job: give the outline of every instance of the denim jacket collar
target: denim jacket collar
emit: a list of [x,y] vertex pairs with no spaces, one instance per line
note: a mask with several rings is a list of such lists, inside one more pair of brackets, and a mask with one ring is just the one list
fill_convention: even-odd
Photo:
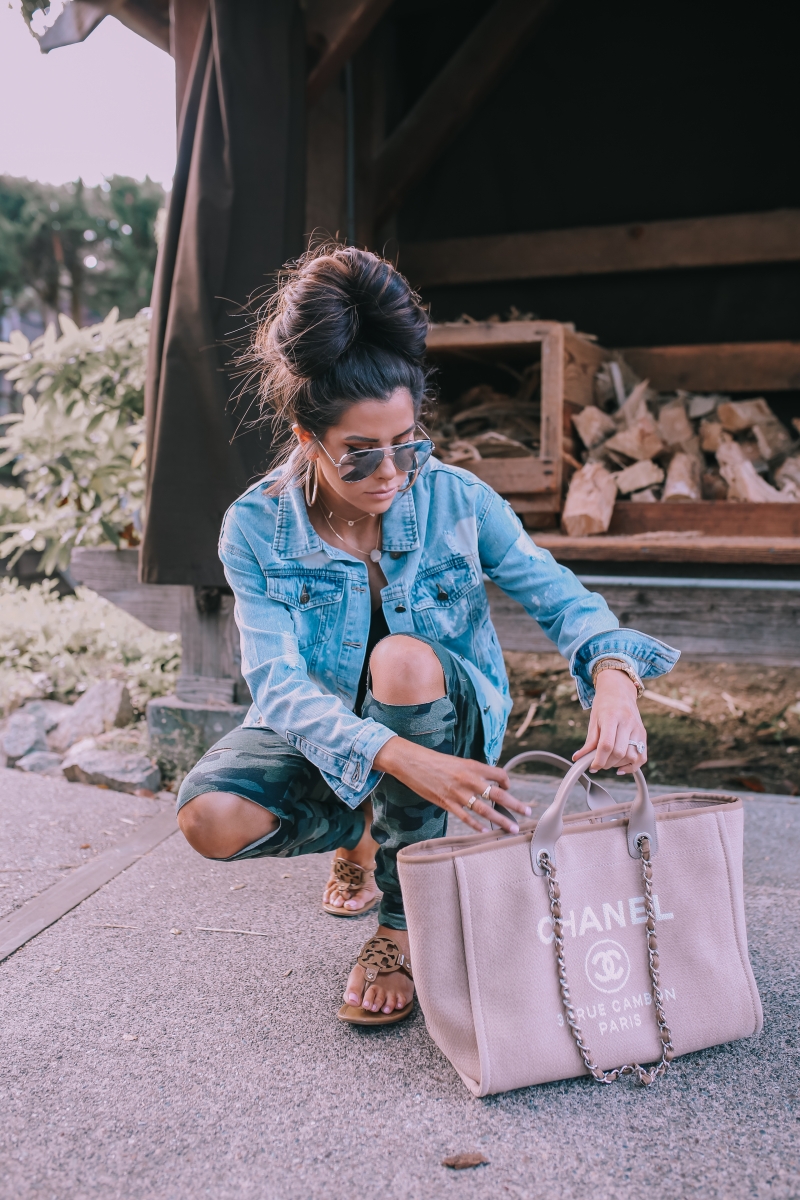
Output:
[[[287,559],[303,557],[323,549],[323,542],[309,520],[302,487],[289,485],[279,496],[277,520],[272,548],[277,557]],[[382,526],[382,549],[388,552],[408,552],[420,547],[419,534],[412,489],[396,497],[391,507],[384,515]]]

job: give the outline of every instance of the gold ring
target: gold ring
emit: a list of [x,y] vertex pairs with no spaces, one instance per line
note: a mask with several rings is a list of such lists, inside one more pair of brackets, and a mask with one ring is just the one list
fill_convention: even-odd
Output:
[[490,794],[491,790],[494,785],[492,783],[488,783],[481,795],[481,798],[489,802]]
[[473,794],[470,799],[464,807],[471,810],[476,802],[481,798]]

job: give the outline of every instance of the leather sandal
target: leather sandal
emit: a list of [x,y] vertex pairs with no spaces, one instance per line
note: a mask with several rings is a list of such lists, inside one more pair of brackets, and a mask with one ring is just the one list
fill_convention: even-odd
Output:
[[[344,900],[350,899],[368,883],[375,875],[374,869],[368,870],[351,861],[338,857],[333,861],[332,872],[337,886],[336,890]],[[378,894],[360,909],[349,909],[323,902],[323,910],[332,915],[342,917],[359,917],[375,908],[380,901],[382,895]]]
[[[376,936],[366,941],[358,956],[357,963],[364,968],[366,977],[365,990],[378,979],[381,974],[389,974],[399,970],[406,974],[413,982],[413,976],[410,961],[395,942],[385,936]],[[388,1014],[382,1012],[374,1013],[361,1007],[344,1003],[336,1015],[340,1021],[357,1025],[384,1025],[396,1023],[408,1017],[413,1010],[413,997],[403,1008]]]

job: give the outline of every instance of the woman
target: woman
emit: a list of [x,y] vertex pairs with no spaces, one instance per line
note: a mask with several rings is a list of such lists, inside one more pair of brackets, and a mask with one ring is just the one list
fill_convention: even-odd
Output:
[[228,861],[335,850],[323,903],[327,913],[356,916],[380,904],[377,936],[366,943],[348,979],[340,1019],[360,1024],[384,1024],[403,1019],[412,1011],[413,984],[396,856],[409,843],[445,835],[448,812],[480,832],[488,818],[513,834],[530,810],[509,792],[509,776],[496,766],[511,705],[501,652],[489,615],[483,575],[523,605],[568,658],[582,704],[592,710],[585,750],[594,749],[593,769],[616,766],[622,775],[646,762],[646,735],[636,704],[642,678],[662,674],[674,666],[678,652],[636,631],[620,630],[606,603],[532,542],[508,504],[475,476],[431,459],[432,444],[418,422],[428,383],[423,360],[428,319],[405,280],[390,264],[368,252],[337,246],[312,253],[286,273],[254,342],[265,406],[293,438],[284,463],[233,503],[223,522],[219,552],[236,599],[244,671],[254,702],[243,724],[216,744],[185,778],[178,796],[179,825],[192,846],[206,857]]

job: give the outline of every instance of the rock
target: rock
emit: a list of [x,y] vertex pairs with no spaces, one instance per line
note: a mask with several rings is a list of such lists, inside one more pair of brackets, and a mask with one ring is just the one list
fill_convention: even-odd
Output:
[[69,755],[62,765],[63,774],[69,781],[103,786],[116,791],[132,793],[142,789],[154,792],[160,788],[161,777],[159,769],[143,754],[123,754],[88,746],[85,750]]
[[630,427],[617,433],[603,444],[603,450],[616,451],[634,460],[650,459],[662,452],[665,448],[654,419],[648,412],[644,412]]
[[611,520],[617,492],[614,476],[599,463],[593,462],[585,465],[572,476],[563,512],[562,521],[565,531],[570,536],[577,537],[607,532]]
[[629,494],[661,483],[664,478],[664,470],[650,460],[642,460],[619,472],[614,478],[618,491],[622,494]]
[[675,447],[691,440],[693,436],[693,428],[686,414],[686,410],[682,400],[677,400],[664,405],[659,412],[658,421],[658,431],[665,445],[669,447]]
[[36,751],[19,758],[15,765],[17,769],[29,772],[51,775],[61,775],[61,755],[48,751]]
[[582,442],[587,449],[591,449],[598,445],[607,437],[615,432],[616,426],[614,420],[597,406],[588,405],[572,417],[573,424]]
[[20,711],[26,714],[35,716],[42,728],[44,733],[48,733],[58,725],[59,721],[72,711],[72,706],[49,700],[31,700],[22,705]]
[[717,417],[725,430],[732,433],[743,432],[757,424],[770,423],[776,420],[775,416],[764,398],[750,400],[721,403],[717,408]]
[[701,499],[701,480],[702,462],[698,457],[684,452],[675,454],[669,464],[666,481],[662,494],[662,501],[666,502],[685,501],[689,500],[696,501]]
[[84,737],[99,735],[115,726],[125,726],[135,719],[127,687],[121,681],[110,679],[99,682],[91,687],[59,722],[50,739],[52,749],[62,752]]
[[759,476],[752,462],[748,460],[741,446],[727,434],[723,434],[720,446],[717,451],[717,458],[721,475],[728,485],[728,499],[755,502],[793,502],[794,496],[774,488]]
[[46,751],[48,747],[43,729],[39,721],[34,715],[16,711],[9,717],[2,739],[2,748],[9,767],[13,767],[19,759],[31,753]]

